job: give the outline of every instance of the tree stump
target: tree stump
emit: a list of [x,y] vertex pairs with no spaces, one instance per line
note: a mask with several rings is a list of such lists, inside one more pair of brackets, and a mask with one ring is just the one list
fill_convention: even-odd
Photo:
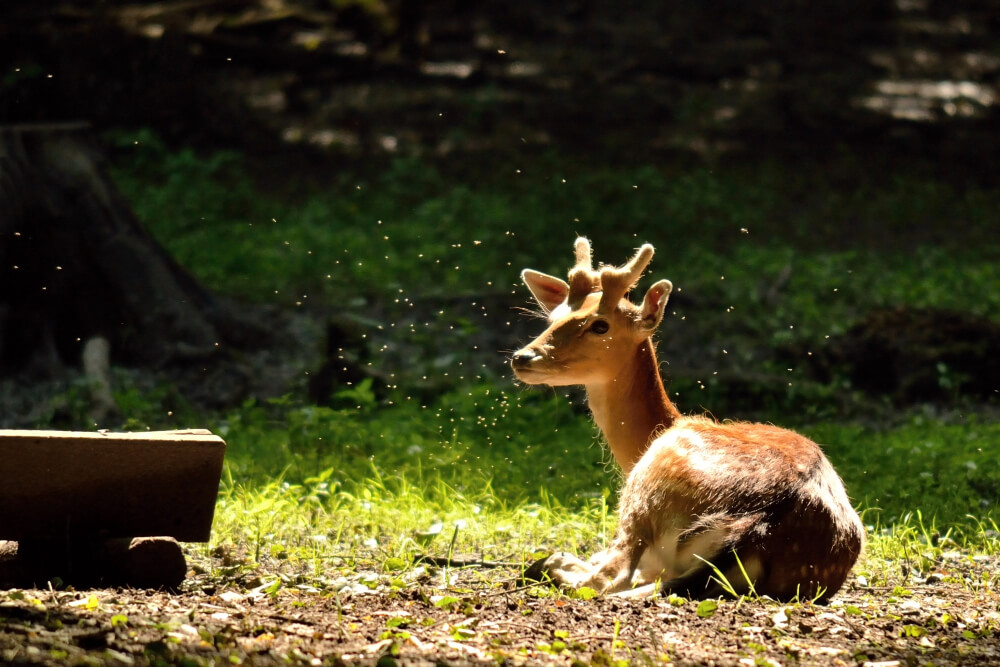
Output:
[[268,336],[263,326],[253,323],[232,305],[202,288],[143,228],[109,176],[101,147],[87,124],[61,124],[0,126],[0,373],[30,371],[50,376],[66,366],[78,366],[84,345],[97,336],[109,341],[112,361],[130,366],[153,367],[204,361],[218,354],[219,345],[226,344],[241,348],[263,342]]

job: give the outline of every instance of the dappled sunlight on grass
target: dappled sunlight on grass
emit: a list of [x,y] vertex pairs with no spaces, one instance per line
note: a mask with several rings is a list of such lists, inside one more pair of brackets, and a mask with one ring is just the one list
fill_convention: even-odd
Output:
[[268,482],[278,471],[290,484],[325,475],[332,489],[341,490],[362,479],[404,478],[424,490],[441,481],[462,495],[487,488],[507,503],[538,498],[544,488],[565,502],[598,495],[614,476],[606,473],[604,450],[596,443],[595,429],[563,400],[539,394],[512,395],[488,385],[459,388],[424,406],[407,401],[393,406],[371,406],[361,409],[340,409],[299,403],[289,398],[261,403],[248,403],[224,416],[214,429],[230,443],[227,458],[233,478],[243,484]]
[[368,477],[335,488],[331,483],[332,469],[295,485],[280,479],[254,486],[237,484],[228,474],[217,505],[213,543],[245,545],[257,563],[263,557],[278,555],[306,562],[336,558],[379,562],[393,557],[409,562],[421,554],[448,557],[473,554],[484,560],[515,562],[537,553],[563,549],[586,552],[602,546],[613,529],[613,514],[605,495],[572,509],[543,493],[536,502],[509,503],[498,497],[488,485],[464,494],[440,480],[418,487],[400,475],[385,479],[373,469]]
[[[974,590],[981,587],[993,589],[997,586],[996,572],[982,580],[968,577],[976,560],[992,561],[1000,554],[1000,528],[994,518],[981,519],[970,515],[959,521],[943,523],[927,518],[918,510],[901,517],[889,525],[876,522],[868,524],[869,537],[865,552],[855,569],[856,584],[864,588],[895,587],[892,582],[907,581],[918,584],[946,580],[963,585]],[[863,520],[872,519],[872,513],[863,513]]]
[[[326,416],[305,421],[294,413],[304,409],[281,401],[269,420],[260,421],[245,407],[247,419],[241,427],[228,419],[230,454],[215,523],[215,543],[245,544],[255,560],[276,554],[306,562],[348,558],[377,563],[390,558],[410,562],[419,555],[472,554],[483,560],[517,562],[559,549],[588,555],[604,547],[614,529],[617,474],[598,465],[602,451],[592,451],[597,460],[578,469],[590,477],[540,477],[535,454],[522,451],[550,420],[555,399],[521,404],[514,411],[504,453],[452,434],[444,441],[435,429],[425,427],[416,457],[401,447],[427,417],[408,408],[383,409],[371,414],[331,411]],[[850,424],[824,424],[802,429],[823,445],[862,513],[871,534],[865,573],[884,578],[905,559],[927,561],[922,552],[998,553],[996,486],[1000,471],[988,445],[997,438],[1000,425],[973,420],[949,424],[914,416],[908,423],[881,430]],[[571,424],[547,435],[547,450],[565,452],[550,460],[563,467],[578,456],[576,438],[592,429],[586,416],[568,413],[565,418]],[[362,457],[350,447],[333,447],[332,442],[348,443],[345,432],[375,445]],[[441,402],[473,413],[477,406],[452,395]],[[467,464],[473,451],[482,468],[470,476]],[[267,470],[285,470],[279,480],[268,477]]]

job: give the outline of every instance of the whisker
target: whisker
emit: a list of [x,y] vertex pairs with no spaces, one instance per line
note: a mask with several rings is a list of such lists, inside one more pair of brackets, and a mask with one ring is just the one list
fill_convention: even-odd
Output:
[[514,306],[510,308],[523,316],[540,319],[547,319],[548,315],[542,310],[520,306]]

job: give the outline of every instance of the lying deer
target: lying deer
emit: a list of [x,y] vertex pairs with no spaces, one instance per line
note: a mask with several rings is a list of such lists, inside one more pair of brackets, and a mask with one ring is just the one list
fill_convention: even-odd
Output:
[[651,336],[661,321],[672,284],[662,279],[649,288],[640,307],[625,298],[653,257],[653,247],[646,243],[625,266],[592,268],[590,241],[582,237],[575,242],[576,263],[569,273],[569,282],[528,269],[521,276],[548,318],[548,328],[537,339],[514,354],[510,363],[518,379],[527,384],[584,385],[593,417],[626,477],[619,503],[619,525],[609,548],[585,562],[567,553],[556,553],[537,565],[557,583],[571,587],[588,587],[602,593],[647,594],[660,590],[698,597],[719,595],[724,589],[712,566],[739,592],[753,591],[779,599],[826,599],[840,589],[863,546],[865,532],[838,476],[816,443],[794,432],[766,424],[716,421],[702,416],[682,416],[669,399],[661,379]]

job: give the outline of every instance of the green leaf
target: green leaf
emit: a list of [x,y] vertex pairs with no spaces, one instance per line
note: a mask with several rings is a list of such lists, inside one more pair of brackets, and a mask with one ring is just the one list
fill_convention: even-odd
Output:
[[396,557],[386,559],[384,566],[385,570],[390,571],[399,571],[404,569],[407,567],[407,563],[404,559]]
[[696,610],[697,615],[702,618],[707,618],[713,616],[718,607],[718,602],[715,600],[707,599],[700,602]]
[[434,606],[440,608],[446,608],[454,606],[460,603],[460,599],[456,597],[450,596],[445,596],[434,602]]
[[441,533],[443,529],[443,522],[439,521],[434,521],[426,530],[416,532],[416,537],[421,538],[428,540],[428,541]]
[[573,591],[572,596],[573,598],[586,601],[594,598],[598,596],[598,592],[594,589],[589,587],[581,587]]

